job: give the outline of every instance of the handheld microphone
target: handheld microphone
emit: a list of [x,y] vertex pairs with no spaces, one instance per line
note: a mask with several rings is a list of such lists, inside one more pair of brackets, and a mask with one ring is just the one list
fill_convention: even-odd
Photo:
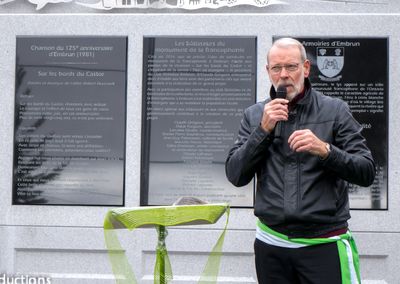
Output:
[[286,86],[282,85],[280,85],[277,87],[276,94],[276,98],[281,98],[285,99],[287,95],[287,91]]
[[[276,97],[274,98],[281,98],[285,99],[287,94],[287,91],[286,86],[282,85],[279,85],[277,88],[276,93]],[[274,130],[275,136],[275,137],[279,137],[281,136],[282,126],[282,122],[280,121],[278,121],[275,126],[275,132]]]

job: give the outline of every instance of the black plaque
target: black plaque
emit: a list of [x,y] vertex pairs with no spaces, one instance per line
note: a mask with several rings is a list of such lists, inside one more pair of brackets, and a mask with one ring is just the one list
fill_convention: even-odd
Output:
[[244,108],[255,103],[256,93],[256,37],[145,37],[144,41],[143,62],[143,86],[142,137],[141,205],[170,205],[180,197],[185,196],[195,197],[210,202],[228,202],[235,207],[253,207],[254,183],[249,184],[246,188],[235,188],[226,179],[224,165],[228,150],[233,144]]
[[363,127],[363,134],[376,162],[376,177],[374,183],[369,187],[362,187],[350,184],[350,209],[388,209],[388,203],[388,86],[388,38],[357,38],[339,37],[335,38],[327,37],[295,37],[305,46],[308,57],[312,64],[310,79],[314,88],[321,91],[326,95],[342,99],[348,103],[354,117]]
[[63,36],[33,37],[17,36],[16,56],[15,115],[13,189],[13,204],[85,205],[103,205],[122,206],[124,202],[125,136],[126,112],[126,71],[127,37]]

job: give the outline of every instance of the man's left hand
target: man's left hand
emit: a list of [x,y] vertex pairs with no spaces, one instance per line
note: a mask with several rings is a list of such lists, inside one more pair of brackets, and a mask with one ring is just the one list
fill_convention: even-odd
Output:
[[313,155],[317,155],[323,159],[327,157],[329,153],[326,145],[327,143],[319,139],[312,131],[308,129],[303,129],[305,130],[300,130],[294,131],[288,139],[288,143],[291,149],[296,152],[307,152]]

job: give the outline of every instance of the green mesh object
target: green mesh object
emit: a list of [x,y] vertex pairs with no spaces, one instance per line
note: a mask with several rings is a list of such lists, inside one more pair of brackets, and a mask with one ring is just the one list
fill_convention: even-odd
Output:
[[229,205],[225,203],[219,204],[184,205],[168,206],[124,208],[113,209],[107,212],[104,222],[104,235],[109,257],[116,280],[117,284],[132,284],[137,282],[132,269],[121,246],[115,229],[126,229],[133,230],[139,227],[146,227],[153,226],[157,229],[158,237],[158,243],[156,249],[156,261],[154,271],[154,284],[165,284],[172,280],[172,270],[165,244],[165,240],[167,233],[166,227],[170,226],[187,225],[214,224],[226,212],[226,223],[224,229],[213,248],[209,256],[205,267],[201,275],[198,283],[205,283],[209,284],[216,283],[218,275],[224,239],[229,218]]

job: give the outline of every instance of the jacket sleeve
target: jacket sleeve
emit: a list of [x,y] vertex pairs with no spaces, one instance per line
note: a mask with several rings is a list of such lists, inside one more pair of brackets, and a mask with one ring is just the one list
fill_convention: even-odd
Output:
[[341,178],[351,183],[363,186],[368,186],[372,184],[374,180],[376,171],[375,168],[375,164],[371,152],[367,146],[365,138],[361,134],[362,130],[362,126],[354,119],[346,102],[339,105],[334,128],[334,140],[331,146],[331,152],[326,160],[324,160],[324,166],[334,172]]
[[272,138],[273,138],[272,134],[266,132],[261,128],[260,123],[263,110],[263,104],[259,104],[245,110],[244,115],[241,121],[237,138],[228,154],[225,165],[226,176],[231,183],[236,186],[243,186],[249,183],[253,178],[257,170],[258,163],[265,158],[266,149],[270,144]]

